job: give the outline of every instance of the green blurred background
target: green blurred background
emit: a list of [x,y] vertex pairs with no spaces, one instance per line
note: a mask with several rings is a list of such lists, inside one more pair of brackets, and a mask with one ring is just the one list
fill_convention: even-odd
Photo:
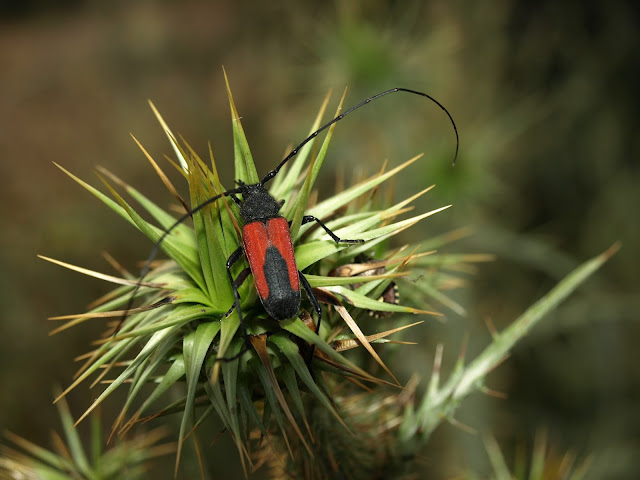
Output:
[[[391,356],[392,366],[405,381],[413,371],[428,379],[436,343],[444,343],[447,364],[454,361],[465,335],[470,334],[469,358],[490,341],[486,319],[501,329],[579,263],[621,240],[623,248],[593,279],[547,320],[491,376],[488,385],[509,395],[506,400],[474,395],[459,410],[458,420],[480,432],[476,436],[446,424],[439,428],[419,463],[425,477],[446,479],[472,470],[486,477],[490,471],[482,437],[492,431],[510,460],[517,445],[531,446],[536,432],[546,427],[556,460],[568,449],[583,457],[594,454],[590,478],[636,478],[640,471],[640,371],[638,367],[640,243],[638,141],[640,11],[633,2],[535,2],[520,0],[487,2],[345,1],[328,2],[172,1],[105,2],[28,0],[0,2],[0,218],[0,386],[0,426],[44,445],[58,422],[51,396],[54,385],[68,385],[77,365],[71,362],[104,327],[99,321],[49,339],[47,316],[79,312],[110,287],[36,259],[38,253],[112,274],[100,252],[107,251],[130,269],[150,251],[146,241],[53,166],[54,161],[97,186],[94,166],[103,165],[166,206],[170,199],[129,136],[131,131],[157,160],[172,152],[146,101],[151,98],[172,127],[204,155],[210,140],[225,183],[231,185],[231,125],[221,66],[225,66],[259,171],[266,172],[281,158],[286,146],[303,138],[327,90],[333,89],[335,98],[348,86],[347,105],[397,85],[431,93],[451,110],[461,134],[461,152],[456,168],[449,167],[455,139],[444,114],[418,97],[396,93],[340,122],[321,181],[331,191],[335,171],[373,173],[387,158],[393,166],[422,151],[426,159],[396,179],[397,192],[413,191],[435,182],[438,187],[417,205],[422,211],[453,202],[455,208],[426,221],[403,239],[414,242],[461,227],[472,227],[473,233],[447,250],[496,253],[497,261],[482,265],[456,297],[469,310],[465,318],[446,310],[447,323],[428,322],[421,332],[421,345]],[[238,472],[230,442],[222,441],[207,450],[212,472]],[[69,398],[77,417],[96,393],[81,385]]]

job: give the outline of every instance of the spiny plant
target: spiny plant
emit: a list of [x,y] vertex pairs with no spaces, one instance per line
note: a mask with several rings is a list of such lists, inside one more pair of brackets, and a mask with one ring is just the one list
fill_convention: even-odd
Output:
[[[186,200],[144,148],[139,146],[184,212],[193,214],[193,227],[182,223],[166,235],[176,218],[104,168],[97,173],[115,200],[59,167],[153,241],[171,258],[167,261],[156,261],[142,282],[125,270],[118,279],[43,257],[66,267],[122,285],[96,302],[88,313],[52,318],[68,321],[53,333],[96,317],[127,320],[114,334],[113,324],[96,349],[88,354],[75,380],[60,397],[96,373],[95,386],[118,367],[125,366],[80,418],[79,422],[119,387],[128,382],[129,394],[112,430],[120,435],[151,415],[182,412],[179,440],[178,462],[183,442],[190,432],[215,412],[235,440],[240,458],[252,465],[249,442],[253,428],[269,439],[272,424],[278,425],[286,444],[291,444],[287,432],[289,426],[310,455],[313,436],[308,424],[302,393],[323,405],[341,427],[349,431],[333,401],[325,377],[345,378],[356,384],[400,384],[370,344],[388,342],[389,335],[417,324],[401,325],[367,337],[356,320],[371,311],[433,314],[437,312],[377,300],[390,284],[407,274],[407,264],[426,272],[435,262],[427,256],[435,252],[404,247],[392,252],[383,252],[386,240],[447,206],[403,220],[396,218],[431,187],[390,206],[382,206],[378,186],[419,159],[419,155],[393,169],[376,174],[318,203],[311,202],[312,187],[326,154],[334,125],[315,152],[310,144],[301,149],[297,158],[271,182],[270,194],[286,200],[284,216],[293,219],[291,228],[298,268],[302,269],[320,301],[331,306],[333,311],[316,336],[313,321],[303,308],[301,316],[278,322],[267,317],[249,281],[240,287],[241,307],[227,314],[235,299],[225,268],[227,259],[240,243],[236,206],[225,197],[195,212],[191,209],[223,191],[212,152],[210,168],[188,144],[178,141],[152,104],[179,161],[173,164],[188,183],[190,199]],[[229,89],[233,125],[236,179],[246,183],[256,183],[259,178]],[[318,218],[332,219],[326,224],[343,238],[361,238],[367,243],[348,247],[323,238],[324,231],[314,231],[301,223],[303,211]],[[375,377],[339,352],[362,345],[386,373],[390,380]],[[356,255],[377,250],[378,261],[358,263],[361,272],[383,267],[384,273],[369,275],[327,275],[330,269],[354,262]],[[186,383],[184,397],[150,414],[150,408],[175,383]],[[143,207],[159,226],[145,220],[114,188],[113,183],[121,187]],[[220,361],[239,355],[245,341],[238,316],[241,310],[253,350],[233,361]],[[133,405],[145,385],[156,387],[135,410]],[[309,350],[311,344],[316,352],[310,366],[299,352]],[[311,130],[316,131],[329,101],[327,96]],[[141,306],[129,309],[128,301],[132,291]],[[484,256],[470,256],[459,260],[485,260]],[[203,411],[196,411],[196,405],[209,404]]]
[[0,478],[62,480],[71,479],[116,480],[124,478],[134,480],[147,478],[150,461],[160,456],[173,453],[176,447],[175,443],[158,444],[166,436],[167,430],[160,428],[117,442],[105,450],[100,416],[95,411],[90,420],[90,444],[88,449],[84,447],[78,430],[73,428],[74,420],[64,397],[57,404],[64,434],[64,438],[54,431],[52,435],[54,447],[53,451],[40,447],[21,437],[9,432],[4,432],[9,444],[0,446]]
[[[586,477],[591,458],[586,459],[578,462],[576,455],[571,452],[559,454],[548,446],[547,434],[545,430],[539,430],[536,436],[530,459],[527,463],[526,447],[520,445],[517,450],[513,468],[509,468],[498,443],[493,436],[486,436],[485,445],[493,471],[490,478],[496,480],[553,480],[557,479],[576,480],[581,480]],[[481,477],[469,473],[469,480]]]
[[[113,198],[58,167],[157,245],[170,258],[153,262],[143,281],[111,259],[120,276],[103,274],[42,256],[55,264],[120,285],[93,303],[88,313],[51,317],[64,322],[53,334],[95,318],[111,319],[110,326],[91,352],[87,353],[74,381],[56,400],[93,376],[92,386],[106,383],[106,387],[79,419],[78,424],[118,388],[128,388],[126,399],[113,425],[112,435],[125,435],[136,423],[170,414],[181,415],[176,462],[176,476],[185,440],[198,441],[194,432],[210,417],[217,416],[233,439],[245,474],[268,462],[275,477],[320,478],[339,472],[348,478],[370,478],[382,472],[405,473],[408,459],[416,455],[442,420],[454,421],[453,413],[464,396],[484,388],[484,379],[526,332],[613,253],[613,249],[583,266],[500,335],[496,333],[493,343],[467,366],[462,355],[448,381],[439,385],[439,366],[443,350],[439,347],[432,378],[422,399],[415,394],[415,382],[401,391],[400,384],[372,345],[394,342],[388,337],[421,322],[407,323],[402,315],[377,320],[371,328],[370,311],[436,315],[435,306],[464,311],[445,292],[464,283],[462,278],[448,267],[489,260],[485,255],[441,255],[436,250],[461,235],[460,231],[390,250],[389,238],[448,207],[442,207],[404,219],[400,218],[431,186],[394,204],[380,186],[415,162],[420,156],[364,179],[320,202],[312,188],[325,158],[335,125],[331,125],[323,141],[308,142],[271,182],[269,192],[275,199],[285,199],[284,216],[291,220],[296,260],[326,312],[319,332],[304,302],[299,316],[278,323],[267,316],[250,281],[239,287],[240,308],[230,310],[235,296],[226,271],[226,260],[241,242],[237,206],[226,195],[194,212],[193,208],[224,191],[210,147],[210,166],[187,143],[176,138],[153,105],[178,161],[168,160],[188,183],[189,199],[183,198],[164,171],[137,140],[138,145],[176,202],[177,216],[191,215],[194,222],[175,225],[176,217],[107,170],[99,167],[97,174]],[[233,124],[235,179],[254,184],[259,179],[227,81]],[[342,238],[363,238],[363,245],[343,245],[326,238],[325,231],[302,224],[303,211],[321,219]],[[346,357],[342,351],[360,347],[373,359],[378,368],[365,370],[363,357]],[[392,283],[399,283],[403,305],[383,299]],[[114,187],[123,189],[154,221],[146,221]],[[310,131],[317,131],[328,103],[328,95]],[[179,392],[177,400],[165,401],[169,390]],[[377,392],[380,386],[398,389],[393,394]],[[242,265],[233,266],[234,279],[241,273]],[[251,348],[240,356],[248,338]],[[132,294],[138,306],[130,308]]]

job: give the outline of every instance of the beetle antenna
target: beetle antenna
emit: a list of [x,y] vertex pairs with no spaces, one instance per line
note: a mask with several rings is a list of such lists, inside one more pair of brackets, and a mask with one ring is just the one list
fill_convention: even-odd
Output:
[[163,233],[155,243],[153,248],[140,274],[139,279],[134,289],[131,294],[123,314],[113,334],[114,337],[119,331],[133,305],[136,295],[144,279],[149,272],[151,264],[159,252],[161,244],[170,233],[178,226],[197,212],[224,196],[227,196],[241,192],[242,188],[235,188],[214,196],[206,200],[183,215],[177,220],[167,229]]
[[455,165],[457,159],[459,148],[459,137],[457,127],[450,112],[437,100],[433,97],[425,93],[405,88],[394,88],[368,98],[356,105],[343,112],[311,134],[296,147],[281,161],[277,167],[266,174],[260,183],[263,185],[275,177],[282,167],[292,158],[297,155],[300,149],[316,137],[320,133],[332,125],[341,120],[356,109],[368,104],[377,99],[392,93],[400,92],[404,92],[422,96],[426,98],[437,105],[440,109],[444,111],[448,117],[454,130],[456,141],[456,145],[454,157],[452,165]]
[[[459,137],[457,127],[450,112],[435,98],[425,93],[405,88],[393,88],[370,97],[343,112],[308,136],[281,161],[276,168],[267,173],[258,185],[263,185],[275,177],[284,165],[291,159],[298,154],[299,150],[325,130],[359,108],[381,97],[398,92],[405,92],[424,97],[437,105],[448,117],[454,130],[456,141],[456,147],[453,162],[455,166],[459,149]],[[151,263],[159,252],[161,244],[170,233],[180,224],[197,212],[224,196],[232,196],[243,191],[245,185],[240,183],[238,187],[221,193],[206,200],[186,213],[177,220],[167,229],[163,233],[155,244],[140,274],[139,280],[132,293],[118,325],[115,330],[113,335],[117,334],[132,307],[136,295],[144,279],[150,270]]]

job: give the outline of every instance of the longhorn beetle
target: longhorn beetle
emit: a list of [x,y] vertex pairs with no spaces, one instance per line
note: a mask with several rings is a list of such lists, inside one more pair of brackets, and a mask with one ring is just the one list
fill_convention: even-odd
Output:
[[[322,310],[305,276],[297,269],[288,221],[278,213],[285,200],[278,201],[269,194],[264,185],[276,176],[283,166],[298,153],[300,149],[319,134],[357,109],[381,97],[398,92],[405,92],[425,97],[446,113],[453,127],[456,139],[456,147],[453,162],[455,166],[459,148],[459,138],[456,125],[449,111],[433,97],[425,93],[404,88],[393,88],[368,98],[348,109],[312,133],[296,147],[272,170],[267,173],[258,183],[248,185],[238,179],[236,187],[209,198],[186,213],[165,231],[156,243],[140,275],[140,279],[133,292],[116,331],[116,334],[132,306],[134,298],[150,268],[150,264],[157,254],[162,242],[176,227],[195,213],[224,196],[230,197],[239,206],[242,223],[242,244],[231,254],[226,263],[226,270],[233,289],[234,303],[224,316],[230,315],[233,310],[237,309],[245,346],[237,355],[217,360],[230,361],[240,357],[250,346],[240,306],[238,289],[249,274],[253,274],[259,298],[268,314],[277,321],[293,317],[298,313],[301,301],[301,283],[318,317],[315,332],[319,332]],[[340,239],[320,220],[312,216],[303,216],[302,223],[317,222],[336,243],[362,243],[365,241]],[[250,265],[234,279],[231,272],[231,266],[240,259],[244,253]]]

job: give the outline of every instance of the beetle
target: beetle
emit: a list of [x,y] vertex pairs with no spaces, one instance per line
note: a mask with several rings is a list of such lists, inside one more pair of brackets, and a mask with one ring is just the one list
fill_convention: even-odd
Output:
[[[322,312],[320,305],[304,275],[297,269],[291,235],[289,229],[290,223],[278,213],[285,200],[278,201],[270,195],[265,185],[274,178],[285,164],[298,154],[299,150],[323,131],[361,107],[377,99],[392,93],[403,92],[425,97],[446,113],[454,129],[456,146],[453,162],[455,166],[459,148],[459,139],[457,127],[449,111],[433,97],[425,93],[405,88],[394,88],[370,97],[343,112],[311,134],[289,153],[274,169],[270,171],[256,184],[246,184],[238,179],[236,187],[209,198],[186,213],[165,230],[154,246],[117,328],[117,332],[132,306],[134,298],[164,239],[180,224],[205,207],[223,197],[229,197],[239,206],[242,223],[242,244],[231,254],[226,263],[226,270],[233,289],[234,303],[223,316],[228,316],[236,308],[238,312],[240,325],[245,341],[245,349],[235,356],[218,360],[230,361],[242,355],[250,346],[240,307],[240,297],[238,289],[249,274],[253,274],[258,295],[267,313],[274,319],[278,321],[293,317],[299,312],[301,300],[301,286],[305,291],[318,317],[315,332],[319,331]],[[356,244],[364,241],[338,238],[321,220],[307,214],[302,220],[302,224],[317,222],[336,243]],[[244,255],[250,264],[234,279],[231,272],[232,266]]]
[[[239,200],[235,193],[228,194],[240,208],[240,216],[243,223],[242,232],[242,244],[231,254],[226,263],[226,270],[233,289],[234,297],[234,306],[224,315],[229,315],[235,307],[238,311],[241,327],[245,329],[242,319],[238,289],[250,272],[254,278],[258,295],[265,310],[273,319],[279,321],[293,317],[298,313],[301,301],[301,284],[304,289],[318,317],[316,333],[320,325],[322,310],[306,278],[297,268],[289,222],[278,213],[284,201],[277,201],[270,195],[262,182],[250,185],[240,182],[238,189],[243,198]],[[302,224],[317,222],[336,243],[356,244],[365,242],[360,239],[342,239],[337,236],[319,219],[308,214],[302,217]],[[234,280],[230,268],[245,254],[249,265]]]

